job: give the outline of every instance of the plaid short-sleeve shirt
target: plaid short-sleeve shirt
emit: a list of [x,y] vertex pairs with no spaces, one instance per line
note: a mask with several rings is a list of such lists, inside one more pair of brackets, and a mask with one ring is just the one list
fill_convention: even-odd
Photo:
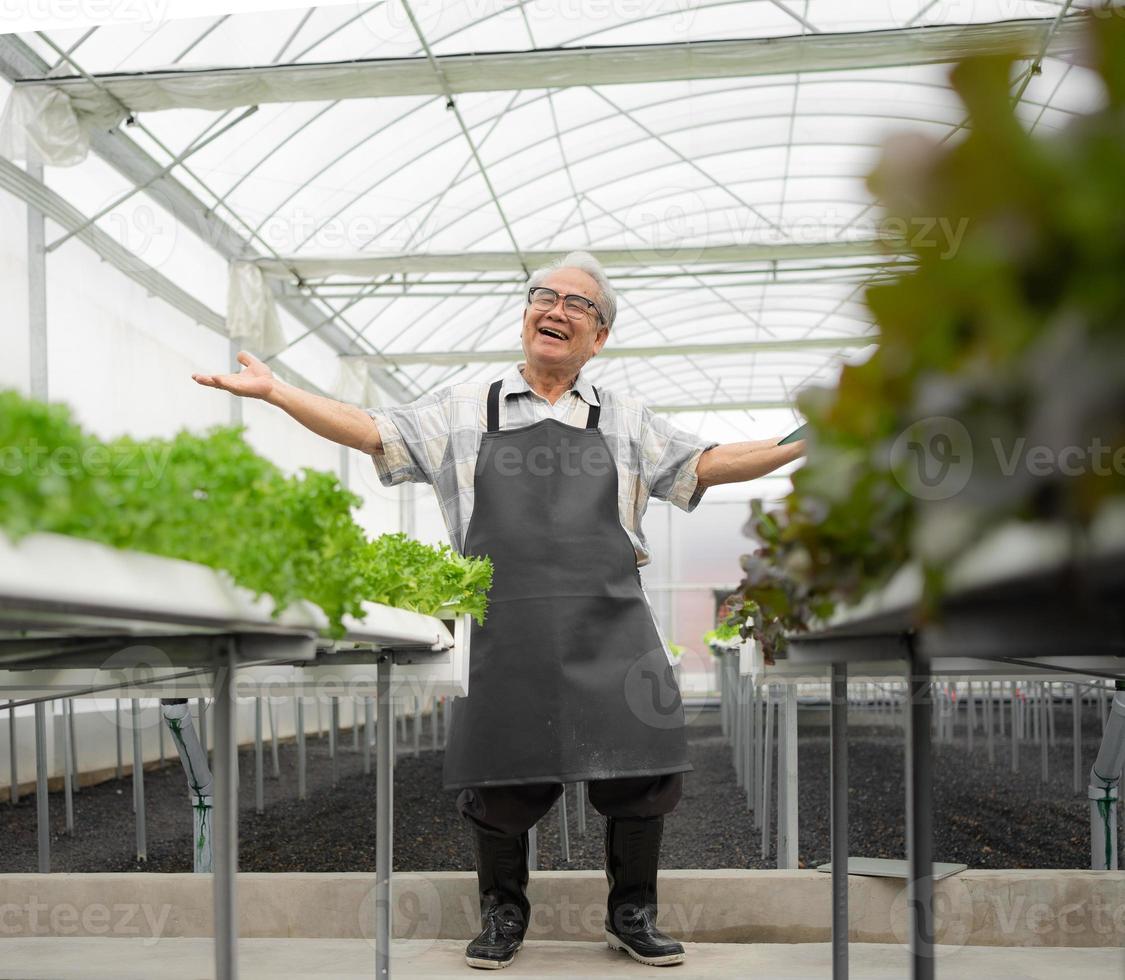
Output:
[[[620,520],[636,551],[638,565],[647,564],[651,557],[640,525],[650,498],[666,500],[689,512],[696,507],[704,491],[697,482],[696,467],[701,453],[717,444],[677,428],[650,411],[640,399],[599,388],[597,392],[580,371],[575,384],[552,405],[523,379],[522,364],[511,367],[502,378],[500,429],[523,427],[549,417],[582,429],[590,405],[601,404],[599,427],[617,464]],[[486,422],[486,402],[489,382],[452,385],[432,392],[406,405],[366,410],[378,426],[384,451],[372,457],[381,483],[388,487],[407,482],[428,483],[435,489],[453,549],[462,551],[473,509],[475,466]]]

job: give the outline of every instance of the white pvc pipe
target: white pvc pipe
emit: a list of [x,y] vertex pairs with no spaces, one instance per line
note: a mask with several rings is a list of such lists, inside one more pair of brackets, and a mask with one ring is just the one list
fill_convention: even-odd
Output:
[[189,703],[161,704],[162,716],[170,731],[187,777],[193,814],[193,870],[198,873],[212,873],[212,837],[213,781],[207,757],[192,722]]
[[1117,805],[1122,768],[1125,764],[1125,691],[1118,691],[1112,702],[1098,754],[1090,772],[1088,794],[1090,801],[1091,841],[1091,869],[1096,870],[1118,870],[1117,839]]

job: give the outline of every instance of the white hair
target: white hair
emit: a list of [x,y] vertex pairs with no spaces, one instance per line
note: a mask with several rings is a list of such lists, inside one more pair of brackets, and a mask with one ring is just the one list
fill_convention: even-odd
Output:
[[531,275],[528,282],[529,288],[541,285],[552,272],[566,268],[578,269],[593,278],[597,287],[597,306],[604,318],[607,330],[611,328],[616,318],[617,306],[616,294],[601,265],[595,257],[588,252],[579,250],[570,252],[564,256],[535,270]]

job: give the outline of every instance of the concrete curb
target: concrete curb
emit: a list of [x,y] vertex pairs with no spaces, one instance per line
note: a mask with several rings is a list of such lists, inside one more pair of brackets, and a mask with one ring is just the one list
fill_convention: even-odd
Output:
[[[949,945],[1032,947],[1125,947],[1125,873],[1070,870],[967,871],[935,883],[936,942]],[[17,874],[0,876],[0,938],[43,936],[78,937],[204,937],[212,935],[211,875],[125,873],[121,874]],[[730,870],[662,870],[660,880],[660,923],[672,936],[694,943],[818,943],[830,940],[830,876],[814,871]],[[238,882],[240,935],[250,938],[372,939],[375,912],[372,874],[242,873]],[[412,940],[469,939],[480,929],[475,874],[467,872],[397,873],[393,882],[395,938]],[[547,871],[534,873],[528,893],[534,907],[528,939],[601,941],[607,885],[601,871]],[[867,943],[908,943],[905,888],[902,879],[850,877],[851,941]]]

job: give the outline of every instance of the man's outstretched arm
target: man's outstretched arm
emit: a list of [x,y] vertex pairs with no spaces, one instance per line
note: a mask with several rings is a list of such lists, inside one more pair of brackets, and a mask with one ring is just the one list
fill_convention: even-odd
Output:
[[699,486],[703,488],[721,484],[748,481],[761,477],[805,455],[807,443],[803,439],[784,445],[777,445],[781,437],[774,439],[731,443],[712,447],[701,454],[697,466],[696,473]]
[[373,455],[384,451],[377,424],[363,409],[300,389],[277,378],[263,362],[243,350],[237,356],[244,369],[238,373],[218,374],[193,374],[192,378],[199,384],[227,391],[238,396],[256,398],[277,406],[314,433],[339,444]]

